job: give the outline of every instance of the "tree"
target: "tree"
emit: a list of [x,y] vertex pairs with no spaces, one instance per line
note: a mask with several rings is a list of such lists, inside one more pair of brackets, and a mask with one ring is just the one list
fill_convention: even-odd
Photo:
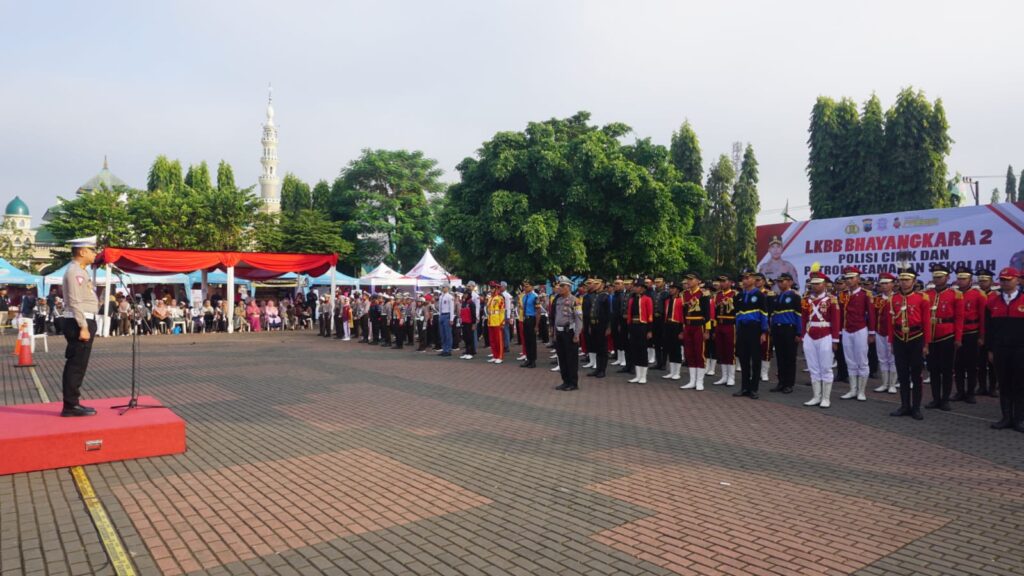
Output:
[[990,200],[990,204],[996,204],[1001,202],[1000,192],[998,188],[994,187],[991,194]]
[[836,158],[839,154],[840,138],[836,120],[836,102],[829,97],[820,96],[812,108],[808,139],[809,157],[807,169],[809,184],[809,196],[812,218],[830,218],[839,215],[840,211],[834,191],[841,186],[835,169]]
[[880,99],[873,93],[862,109],[857,138],[857,163],[852,183],[853,197],[856,201],[852,208],[854,214],[867,211],[886,212],[890,206],[879,206],[874,210],[864,210],[873,203],[885,202],[886,195],[882,193],[883,189],[883,169],[885,161],[885,146],[884,115]]
[[314,187],[311,194],[311,207],[314,209],[326,214],[330,211],[330,197],[331,191],[330,184],[325,180],[320,179]]
[[735,246],[735,266],[744,269],[753,269],[757,263],[756,234],[756,221],[757,215],[760,211],[760,202],[757,188],[758,182],[758,164],[752,147],[749,143],[745,149],[738,178],[734,187],[733,202],[735,209],[737,224]]
[[352,251],[352,245],[340,237],[340,224],[332,221],[323,213],[312,209],[303,209],[289,217],[282,219],[281,226],[282,239],[281,246],[282,250],[288,252],[311,253],[336,253],[341,257],[347,256]]
[[197,166],[190,165],[189,169],[184,180],[184,184],[193,190],[199,192],[204,192],[212,188],[211,176],[206,162],[203,161]]
[[58,204],[51,212],[51,217],[46,226],[62,247],[54,250],[57,259],[70,259],[70,250],[64,247],[69,239],[96,235],[100,246],[132,247],[138,245],[137,227],[121,197],[125,195],[130,197],[142,192],[120,187],[111,190],[104,185],[95,190],[84,192],[71,199],[58,198]]
[[724,154],[710,167],[705,188],[708,198],[709,208],[703,229],[704,247],[709,257],[711,269],[714,273],[735,270],[736,239],[737,217],[731,196],[732,184],[735,178],[735,170],[728,156]]
[[218,165],[217,174],[217,189],[219,190],[236,189],[232,166],[223,160],[222,159]]
[[589,124],[590,113],[580,112],[569,118],[529,123],[523,132],[499,132],[481,146],[476,155],[459,163],[460,181],[449,188],[441,213],[441,236],[461,257],[460,273],[478,277],[516,279],[588,272],[606,275],[669,271],[675,273],[691,262],[687,258],[700,252],[699,245],[690,235],[695,215],[705,198],[701,187],[681,181],[667,148],[641,138],[631,145],[619,141],[632,130],[624,124],[614,123],[599,127]]
[[284,234],[282,230],[280,214],[274,214],[262,212],[258,212],[253,225],[251,237],[254,248],[259,251],[270,252],[278,252],[283,251],[284,241]]
[[693,183],[699,186],[703,178],[703,169],[701,151],[698,138],[689,121],[687,119],[677,132],[673,132],[670,148],[671,160],[679,175],[680,181]]
[[302,210],[312,208],[312,196],[309,185],[304,182],[293,174],[289,172],[285,176],[282,182],[281,191],[281,211],[288,215],[293,215]]
[[886,192],[892,200],[890,210],[911,210],[944,207],[948,205],[949,199],[946,183],[945,156],[949,153],[950,143],[944,111],[939,100],[934,107],[925,97],[923,92],[906,88],[900,92],[894,105],[886,112],[886,166],[884,182]]
[[343,233],[345,239],[356,246],[352,265],[383,260],[392,266],[404,269],[413,265],[428,248],[432,247],[436,238],[436,227],[427,203],[427,194],[439,194],[446,188],[440,179],[444,172],[437,167],[437,161],[427,157],[420,151],[364,149],[360,157],[349,163],[331,187],[329,206],[331,218],[344,222]]
[[1016,196],[1014,197],[1014,201],[1024,201],[1024,170],[1022,170],[1020,177],[1018,181],[1018,188]]
[[1016,202],[1017,184],[1016,177],[1012,165],[1009,165],[1007,171],[1004,192],[1007,202]]
[[180,162],[176,160],[172,162],[165,155],[159,155],[152,165],[148,175],[147,190],[152,192],[159,189],[166,190],[177,190],[183,184],[182,169]]

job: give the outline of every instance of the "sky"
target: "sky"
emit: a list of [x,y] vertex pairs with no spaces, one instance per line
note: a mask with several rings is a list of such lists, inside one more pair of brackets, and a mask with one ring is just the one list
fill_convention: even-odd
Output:
[[951,173],[980,176],[985,203],[994,187],[1002,189],[1008,163],[1024,170],[1024,3],[1009,1],[751,1],[456,0],[404,1],[31,2],[0,0],[6,26],[0,37],[0,157],[0,206],[18,194],[28,203],[35,222],[61,196],[67,197],[100,170],[105,155],[113,172],[134,187],[144,187],[149,166],[159,153],[189,163],[229,161],[243,187],[257,183],[268,84],[273,83],[281,172],[292,172],[306,181],[331,180],[364,148],[417,149],[438,161],[448,182],[459,179],[455,166],[499,130],[523,130],[527,123],[589,110],[595,123],[623,122],[634,128],[632,136],[668,145],[673,131],[688,119],[699,135],[706,167],[736,141],[753,144],[760,166],[761,223],[778,222],[786,201],[797,219],[807,218],[806,139],[810,110],[817,96],[851,97],[860,103],[876,92],[887,109],[900,89],[911,85],[944,102],[955,142],[947,162]]

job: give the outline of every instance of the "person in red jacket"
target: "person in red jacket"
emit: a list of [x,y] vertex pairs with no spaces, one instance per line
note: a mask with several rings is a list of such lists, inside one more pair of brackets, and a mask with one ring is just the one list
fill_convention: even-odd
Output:
[[925,405],[926,409],[938,408],[944,411],[951,411],[950,396],[952,390],[953,368],[957,350],[961,347],[963,328],[963,295],[948,286],[949,268],[942,264],[936,264],[931,267],[934,287],[927,292],[931,306],[930,322],[931,326],[931,336],[928,366],[931,381],[932,401]]
[[805,406],[819,406],[824,409],[830,407],[830,396],[834,378],[832,368],[834,357],[840,338],[840,315],[838,300],[829,294],[826,288],[826,275],[820,272],[813,272],[808,283],[812,293],[804,300],[802,308],[802,320],[798,337],[802,339],[802,343],[805,359],[811,376],[813,395],[812,399],[804,403]]
[[999,275],[1001,290],[989,295],[981,328],[981,342],[988,348],[1000,385],[1000,403],[1002,418],[990,427],[996,429],[1012,428],[1024,433],[1024,291],[1020,287],[1021,272],[1012,268],[1004,268]]
[[889,415],[897,417],[909,415],[916,420],[923,419],[920,409],[922,394],[922,371],[925,358],[928,354],[930,339],[930,306],[928,298],[924,293],[915,291],[917,275],[912,266],[899,271],[899,290],[892,298],[890,307],[891,319],[891,328],[888,339],[892,345],[898,380],[901,403],[901,407]]
[[735,308],[734,299],[738,293],[732,288],[732,279],[725,275],[719,277],[720,291],[713,297],[715,321],[714,338],[717,362],[722,368],[721,378],[712,384],[716,385],[734,386],[736,369],[735,360]]
[[683,356],[687,364],[690,378],[688,383],[679,388],[702,390],[706,370],[705,357],[705,344],[710,335],[707,328],[713,317],[710,299],[702,290],[699,276],[695,273],[688,273],[684,280],[686,289],[683,294],[684,308],[684,325],[681,337],[684,348]]
[[978,369],[980,326],[987,301],[987,296],[979,287],[972,287],[973,274],[971,268],[961,267],[956,270],[957,276],[957,290],[962,295],[963,305],[963,333],[961,346],[957,352],[954,367],[956,392],[950,401],[963,401],[969,404],[976,404],[975,393],[978,382]]
[[684,288],[680,282],[672,282],[669,286],[669,296],[662,301],[663,309],[662,346],[667,356],[669,367],[668,373],[661,378],[670,379],[676,380],[680,379],[680,372],[683,360],[680,338],[683,333],[684,320],[684,301],[681,295]]
[[860,286],[861,271],[851,265],[844,270],[845,288],[839,295],[841,310],[842,331],[841,336],[844,356],[850,381],[850,390],[840,399],[856,399],[862,401],[866,400],[866,383],[869,376],[868,349],[870,344],[874,342],[876,318],[872,295]]
[[889,337],[892,323],[891,302],[896,276],[888,272],[884,272],[879,275],[878,290],[874,300],[874,306],[876,314],[876,338],[875,342],[881,382],[880,386],[874,389],[875,392],[886,392],[894,394],[897,392],[897,383],[895,362]]
[[646,293],[646,286],[643,278],[637,278],[633,285],[633,293],[627,304],[626,321],[629,333],[629,350],[631,358],[631,364],[635,367],[636,375],[628,382],[633,383],[646,384],[646,378],[648,367],[647,343],[652,334],[653,328],[653,301]]

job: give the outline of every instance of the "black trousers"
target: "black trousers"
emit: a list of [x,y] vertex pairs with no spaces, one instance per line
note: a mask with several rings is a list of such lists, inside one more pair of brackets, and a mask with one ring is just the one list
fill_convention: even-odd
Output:
[[405,336],[403,332],[403,328],[397,319],[392,319],[391,324],[391,329],[394,341],[394,347],[399,349],[403,348],[404,340]]
[[541,315],[539,322],[539,333],[541,341],[546,344],[549,342],[548,321],[547,316]]
[[560,331],[556,331],[556,350],[558,354],[560,373],[563,385],[570,386],[578,386],[578,378],[579,364],[578,360],[579,346],[578,342],[574,342],[574,333],[571,329],[567,329]]
[[381,337],[383,345],[387,346],[391,346],[391,331],[390,320],[386,318],[382,318],[380,322],[382,339]]
[[997,378],[992,362],[989,361],[988,354],[988,346],[979,346],[977,364],[977,370],[978,392],[981,394],[996,394],[998,389]]
[[476,355],[476,340],[473,333],[473,325],[469,324],[463,324],[462,326],[463,338],[465,342],[465,353],[471,355]]
[[597,363],[594,369],[596,373],[604,373],[607,367],[609,355],[606,332],[608,327],[604,324],[597,323],[587,325],[587,338],[588,352],[596,354]]
[[736,325],[736,352],[741,368],[742,391],[756,393],[758,389],[762,362],[761,357],[760,339],[762,334],[760,324],[745,323]]
[[920,410],[923,388],[922,370],[924,366],[923,353],[923,339],[919,337],[908,341],[894,339],[893,346],[893,353],[899,387],[901,406],[904,410]]
[[774,325],[772,329],[772,338],[775,349],[778,374],[779,378],[779,385],[784,388],[792,388],[795,384],[797,360],[796,329],[795,325]]
[[80,398],[80,390],[90,359],[92,346],[97,329],[96,321],[92,320],[86,320],[91,339],[84,342],[79,340],[80,326],[74,318],[66,318],[64,322],[64,334],[67,344],[65,355],[66,361],[62,376],[63,399],[65,407],[69,408],[78,405]]
[[963,333],[961,348],[956,353],[956,359],[954,368],[956,389],[958,394],[970,397],[975,395],[978,382],[978,371],[979,351],[978,346],[979,332]]
[[628,366],[648,367],[647,344],[647,340],[648,330],[652,327],[648,324],[640,324],[639,323],[629,325],[628,351]]
[[379,319],[371,321],[372,329],[372,344],[379,344],[382,340],[383,336],[382,323]]
[[406,318],[404,326],[405,333],[407,342],[410,346],[414,344],[415,340],[415,325],[413,320]]
[[1000,387],[1000,405],[1003,418],[1020,425],[1024,425],[1024,348],[1018,347],[998,347],[993,350],[994,361],[993,365],[997,373]]
[[949,400],[952,389],[953,371],[955,356],[954,340],[951,336],[939,342],[932,342],[929,346],[928,364],[931,381],[932,400],[936,402],[945,402]]
[[524,317],[522,338],[525,345],[526,361],[533,364],[537,358],[537,350],[536,317]]
[[683,360],[682,353],[682,344],[679,338],[682,330],[682,324],[669,322],[664,325],[662,332],[662,347],[666,353],[667,361],[671,363],[681,364]]
[[656,367],[659,369],[664,369],[666,361],[666,348],[663,341],[663,335],[665,327],[665,323],[660,319],[656,319],[654,323],[653,340],[653,346],[655,349]]
[[364,342],[369,341],[370,335],[368,327],[369,323],[368,321],[368,317],[364,315],[359,320],[358,324],[360,333]]

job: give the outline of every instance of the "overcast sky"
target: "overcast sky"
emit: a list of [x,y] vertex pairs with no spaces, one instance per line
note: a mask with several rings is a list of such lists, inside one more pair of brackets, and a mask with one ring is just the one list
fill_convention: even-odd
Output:
[[[17,194],[28,202],[35,222],[59,195],[68,196],[99,170],[106,154],[113,172],[135,187],[145,186],[147,168],[158,153],[190,163],[230,161],[241,186],[257,182],[267,84],[273,82],[281,168],[311,182],[332,178],[365,147],[419,149],[439,161],[447,180],[456,181],[455,165],[498,130],[522,130],[528,122],[590,110],[596,123],[626,122],[635,134],[668,145],[672,131],[688,118],[699,133],[706,165],[737,141],[752,142],[760,163],[762,210],[807,205],[806,134],[809,112],[817,95],[849,96],[861,103],[876,91],[887,109],[899,89],[910,84],[944,100],[955,141],[948,168],[969,175],[999,175],[982,182],[985,202],[994,186],[1002,187],[1007,164],[1024,169],[1024,2],[905,1],[851,2],[801,1],[529,1],[121,2],[32,2],[1,0],[5,27],[0,37],[0,163],[3,167],[0,206]],[[777,213],[762,215],[761,222],[781,220]]]

